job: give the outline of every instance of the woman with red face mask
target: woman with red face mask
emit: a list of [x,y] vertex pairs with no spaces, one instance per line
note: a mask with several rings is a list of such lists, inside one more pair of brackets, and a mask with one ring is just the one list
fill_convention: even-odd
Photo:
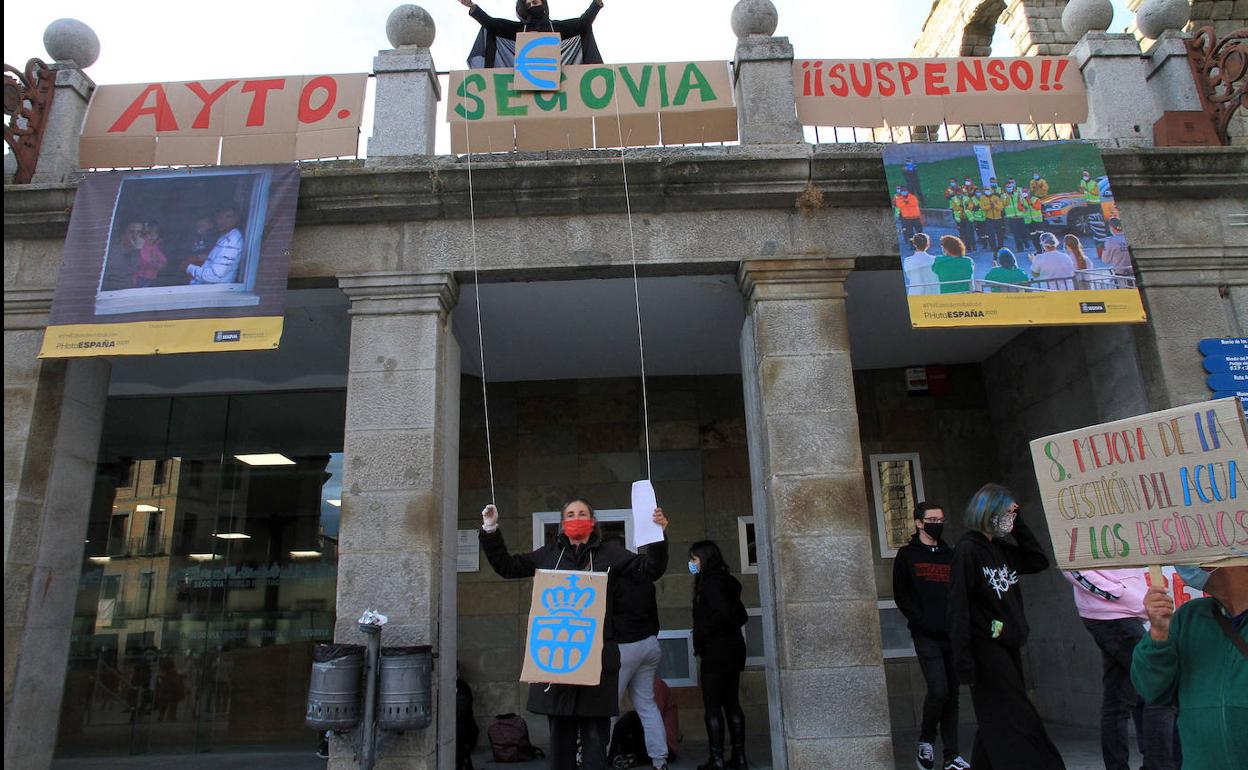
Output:
[[[645,547],[639,555],[616,543],[605,542],[597,528],[593,507],[584,499],[574,498],[562,506],[561,531],[555,541],[529,553],[509,554],[498,524],[498,510],[491,504],[482,511],[483,523],[479,538],[487,560],[498,575],[506,579],[531,578],[538,569],[608,572],[608,590],[603,639],[601,680],[597,686],[531,684],[527,708],[530,712],[547,715],[550,729],[550,767],[554,770],[577,770],[577,739],[579,735],[582,752],[581,770],[606,770],[611,717],[618,714],[618,675],[620,668],[620,655],[613,628],[613,598],[620,590],[620,579],[633,577],[656,580],[666,571],[668,552],[666,539]],[[665,530],[668,522],[661,509],[655,509],[653,521]]]

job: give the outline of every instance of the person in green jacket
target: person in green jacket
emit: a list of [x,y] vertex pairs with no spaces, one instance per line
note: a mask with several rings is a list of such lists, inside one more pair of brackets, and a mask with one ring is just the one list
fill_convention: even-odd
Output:
[[1081,176],[1079,183],[1079,187],[1084,196],[1086,204],[1099,204],[1101,200],[1098,180],[1092,178],[1089,171],[1083,170]]
[[943,254],[935,259],[931,268],[940,282],[940,293],[967,293],[972,291],[972,279],[974,275],[974,261],[966,256],[966,246],[959,237],[951,235],[944,235],[940,239]]
[[[1211,569],[1175,567],[1185,584],[1212,597],[1189,600],[1176,613],[1173,601],[1164,586],[1152,585],[1143,602],[1152,627],[1134,649],[1130,678],[1139,695],[1152,704],[1177,704],[1184,770],[1225,770],[1248,767],[1248,648],[1248,575],[1248,566],[1228,566]],[[1244,645],[1234,642],[1236,636]]]
[[[1016,256],[1009,248],[1002,248],[997,253],[994,267],[985,275],[984,280],[998,283],[1011,284],[1026,284],[1029,280],[1028,273],[1018,268]],[[1000,292],[1011,291],[1005,287],[997,286],[986,287],[986,291]]]

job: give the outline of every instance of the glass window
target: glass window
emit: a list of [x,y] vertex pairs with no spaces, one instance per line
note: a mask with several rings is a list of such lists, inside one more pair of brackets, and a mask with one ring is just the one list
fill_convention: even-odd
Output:
[[[58,756],[191,752],[263,747],[315,748],[316,736],[303,725],[312,646],[332,639],[335,617],[338,517],[341,486],[345,394],[339,391],[198,397],[112,399],[108,404],[76,610],[57,750]],[[269,462],[238,459],[270,454]]]

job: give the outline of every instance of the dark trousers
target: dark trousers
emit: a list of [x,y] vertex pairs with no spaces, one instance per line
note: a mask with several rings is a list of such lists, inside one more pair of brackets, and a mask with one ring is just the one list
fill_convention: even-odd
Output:
[[1133,650],[1144,634],[1143,623],[1133,618],[1098,620],[1084,618],[1083,622],[1101,651],[1103,693],[1101,719],[1101,747],[1106,770],[1129,770],[1128,719],[1135,720],[1138,744],[1146,770],[1174,770],[1173,738],[1175,714],[1173,707],[1145,705],[1132,687],[1130,673]]
[[994,252],[1003,247],[1006,235],[1005,222],[1003,218],[987,220],[990,227],[990,233],[992,248]]
[[1007,217],[1007,221],[1015,244],[1016,251],[1021,252],[1028,247],[1029,236],[1029,225],[1020,217]]
[[705,724],[707,732],[709,748],[713,751],[723,751],[725,723],[734,749],[741,749],[744,742],[744,715],[739,698],[740,669],[730,666],[718,666],[713,662],[703,661],[700,672]]
[[922,223],[920,219],[914,219],[903,218],[899,219],[902,236],[908,244],[912,236],[922,231]]
[[1003,646],[990,640],[972,639],[971,646],[976,665],[975,682],[971,689],[972,701],[978,724],[971,764],[977,770],[1066,770],[1060,754],[1045,730],[1042,720],[1026,693],[1019,649]]
[[924,701],[919,740],[930,743],[934,743],[938,728],[943,741],[943,756],[948,761],[959,754],[958,726],[959,690],[950,642],[946,639],[936,639],[915,633],[912,637],[919,665],[925,679],[927,690]]
[[963,219],[957,223],[960,237],[966,246],[968,252],[975,250],[976,245],[975,240],[974,223],[968,219]]
[[582,761],[581,770],[608,770],[607,755],[610,731],[610,717],[555,716],[548,716],[550,736],[549,767],[553,770],[577,770],[577,737],[581,739]]

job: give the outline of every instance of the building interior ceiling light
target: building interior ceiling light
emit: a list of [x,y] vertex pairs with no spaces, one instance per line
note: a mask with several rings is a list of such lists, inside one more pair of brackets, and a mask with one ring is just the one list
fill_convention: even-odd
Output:
[[242,454],[234,455],[235,459],[252,466],[262,466],[295,465],[293,460],[280,453],[258,453],[256,454]]

